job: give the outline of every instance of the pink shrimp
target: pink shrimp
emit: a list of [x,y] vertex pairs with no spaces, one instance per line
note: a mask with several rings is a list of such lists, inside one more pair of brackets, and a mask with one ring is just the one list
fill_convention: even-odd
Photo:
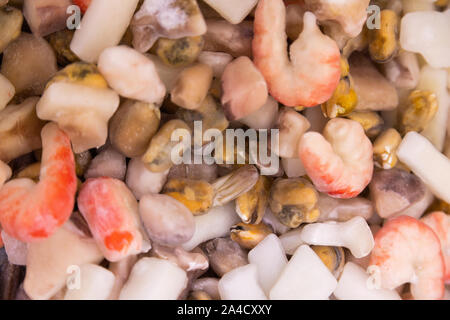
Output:
[[3,228],[7,233],[15,238],[24,242],[31,242],[49,237],[56,229],[67,221],[72,213],[77,185],[74,156],[71,147],[70,138],[53,123],[49,123],[43,128],[41,133],[43,149],[40,180],[37,184],[29,179],[14,179],[5,184],[0,191],[0,221]]
[[307,173],[318,190],[331,196],[337,198],[353,198],[363,191],[370,181],[373,173],[373,155],[372,144],[365,134],[363,128],[358,122],[352,120],[336,118],[329,121],[325,127],[323,135],[315,132],[308,132],[304,134],[300,141],[299,148],[299,155]]
[[120,260],[132,254],[136,254],[141,252],[143,238],[139,227],[138,204],[132,193],[122,181],[106,177],[88,179],[83,185],[78,196],[77,201],[80,211],[86,220],[93,235],[106,259],[112,262]]
[[448,284],[450,284],[450,216],[449,216],[443,212],[433,212],[420,219],[433,230],[438,237],[441,243],[442,252],[444,257],[445,267],[445,272],[444,281]]
[[290,61],[287,52],[287,45],[285,29],[286,21],[286,9],[282,0],[260,0],[255,13],[253,49],[254,62],[263,75],[268,85],[270,94],[278,101],[287,106],[300,106],[311,107],[327,101],[332,95],[338,84],[341,72],[340,67],[340,54],[339,49],[335,41],[321,33],[316,23],[316,19],[313,13],[305,12],[303,30],[299,37],[290,47]]
[[411,283],[411,293],[414,299],[441,299],[444,294],[444,269],[445,267],[440,242],[434,231],[424,223],[414,218],[407,216],[399,216],[386,222],[384,226],[375,234],[375,245],[370,258],[370,265],[378,267],[381,282],[381,286],[387,289],[394,289],[405,283]]

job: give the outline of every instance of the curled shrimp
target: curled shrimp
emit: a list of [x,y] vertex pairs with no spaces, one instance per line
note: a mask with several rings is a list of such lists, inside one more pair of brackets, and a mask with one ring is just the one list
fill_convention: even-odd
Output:
[[307,173],[316,187],[318,191],[325,193],[335,198],[341,198],[345,199],[355,197],[362,192],[371,180],[373,171],[373,155],[372,144],[365,134],[363,128],[358,122],[352,120],[336,118],[329,121],[324,129],[323,136],[315,132],[309,132],[305,133],[300,141],[299,148],[299,155]]
[[442,212],[433,212],[420,219],[433,230],[438,237],[440,241],[445,264],[445,272],[444,281],[448,284],[450,284],[450,216]]
[[72,151],[69,137],[53,123],[49,123],[41,131],[43,149],[40,173],[40,180],[37,184],[30,179],[14,179],[5,184],[0,191],[0,221],[3,228],[8,234],[23,242],[31,242],[49,237],[56,229],[67,221],[72,213],[77,185],[74,156]]
[[414,218],[407,216],[401,216],[387,221],[383,227],[375,234],[375,245],[370,258],[370,265],[378,268],[381,279],[381,287],[388,289],[394,289],[405,283],[411,283],[411,293],[414,299],[441,299],[444,294],[444,262],[440,242],[434,231],[424,223]]
[[88,179],[81,187],[77,200],[78,207],[88,224],[93,236],[106,259],[112,262],[118,261],[130,255],[140,253],[142,249],[143,239],[139,225],[138,204],[133,194],[122,181],[113,178],[105,177]]
[[287,52],[287,45],[285,29],[286,19],[286,9],[282,0],[260,0],[255,13],[253,49],[254,62],[263,75],[268,85],[270,93],[276,100],[287,106],[300,106],[311,107],[327,101],[332,95],[338,84],[341,72],[340,67],[340,54],[339,49],[335,41],[321,33],[316,23],[316,17],[310,11],[304,14],[304,23],[302,32],[296,41],[290,46],[290,61]]

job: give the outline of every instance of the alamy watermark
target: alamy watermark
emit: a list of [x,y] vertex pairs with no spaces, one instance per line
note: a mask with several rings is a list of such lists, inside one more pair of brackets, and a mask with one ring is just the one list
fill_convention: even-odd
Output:
[[79,6],[75,5],[71,5],[67,7],[66,13],[71,16],[69,16],[66,22],[66,25],[69,30],[81,29],[81,10]]
[[366,21],[366,25],[369,30],[377,29],[381,29],[381,10],[379,6],[375,5],[369,5],[367,9],[366,10],[368,14],[367,20]]
[[66,286],[68,290],[77,290],[81,289],[81,270],[79,266],[77,265],[71,265],[67,267],[66,272],[68,276],[67,275],[66,282]]

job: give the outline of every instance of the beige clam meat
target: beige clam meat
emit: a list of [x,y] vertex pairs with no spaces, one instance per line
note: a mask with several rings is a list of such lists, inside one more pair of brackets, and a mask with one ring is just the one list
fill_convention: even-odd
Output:
[[139,205],[139,210],[142,221],[149,236],[152,240],[162,245],[171,246],[177,246],[187,242],[193,237],[195,229],[195,224],[193,214],[183,204],[169,196],[160,194],[148,194],[141,198]]

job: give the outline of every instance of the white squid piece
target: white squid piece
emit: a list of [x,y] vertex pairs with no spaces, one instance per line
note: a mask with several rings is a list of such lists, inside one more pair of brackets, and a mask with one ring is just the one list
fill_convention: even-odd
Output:
[[397,151],[397,154],[400,160],[410,168],[430,189],[437,197],[449,203],[450,201],[450,190],[449,186],[450,176],[450,159],[441,153],[423,136],[415,132],[409,132],[404,138]]
[[372,233],[365,219],[361,217],[357,216],[346,222],[330,222],[309,224],[304,227],[301,233],[301,239],[306,243],[314,245],[329,246],[345,247],[349,249],[354,257],[359,258],[367,256],[371,251],[374,246],[374,241]]

